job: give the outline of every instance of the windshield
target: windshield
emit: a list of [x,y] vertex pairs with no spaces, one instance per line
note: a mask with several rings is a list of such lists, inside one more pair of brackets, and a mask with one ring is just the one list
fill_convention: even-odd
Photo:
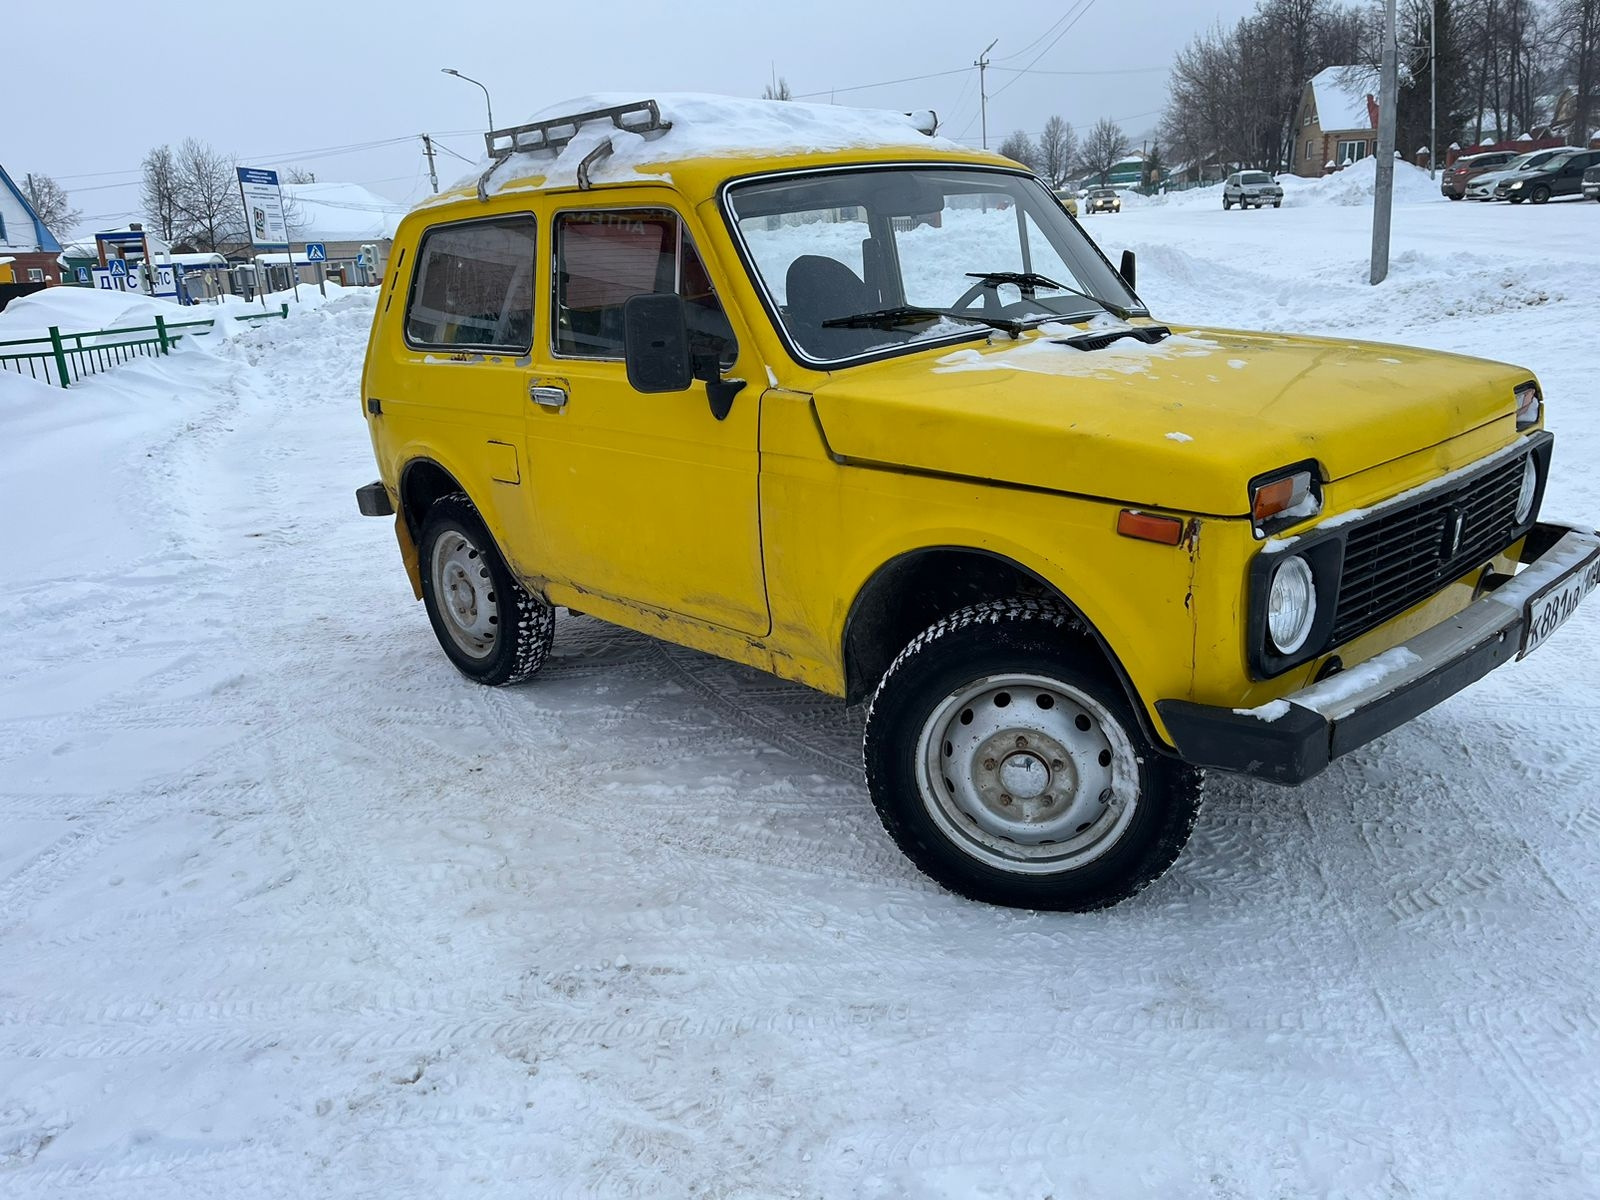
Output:
[[1258,184],[1272,182],[1267,174],[1259,172],[1248,172],[1241,175],[1241,182],[1249,184]]
[[773,177],[732,186],[726,194],[730,215],[780,325],[803,358],[830,363],[934,342],[990,336],[994,328],[1093,316],[1111,309],[1144,311],[1127,287],[1038,179],[987,169],[901,167]]

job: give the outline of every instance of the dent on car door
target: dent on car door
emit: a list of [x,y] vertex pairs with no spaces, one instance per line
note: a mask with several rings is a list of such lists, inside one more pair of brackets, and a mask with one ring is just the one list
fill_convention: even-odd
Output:
[[759,392],[753,388],[738,396],[724,420],[713,416],[703,382],[677,393],[639,394],[629,384],[623,359],[623,305],[632,295],[676,293],[685,298],[692,338],[717,350],[723,367],[736,368],[740,343],[682,215],[665,206],[573,208],[554,214],[549,242],[551,315],[529,379],[530,388],[561,389],[560,403],[529,404],[527,415],[531,501],[549,547],[549,576],[577,591],[753,634],[769,631],[757,501]]

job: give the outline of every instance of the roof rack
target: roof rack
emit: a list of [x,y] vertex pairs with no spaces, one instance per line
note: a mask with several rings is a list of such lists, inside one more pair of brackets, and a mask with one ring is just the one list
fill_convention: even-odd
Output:
[[[479,200],[488,200],[487,184],[492,173],[514,154],[561,150],[573,140],[584,124],[607,119],[618,130],[642,135],[665,132],[672,124],[662,118],[658,101],[649,99],[491,131],[485,135],[486,147],[492,162],[480,177],[478,184]],[[586,191],[590,186],[589,169],[612,151],[611,140],[607,139],[586,155],[578,169],[579,186]]]
[[643,134],[671,129],[671,122],[663,121],[657,101],[649,99],[491,131],[484,136],[490,158],[503,159],[512,154],[560,149],[573,140],[581,126],[592,121],[607,119],[619,130]]

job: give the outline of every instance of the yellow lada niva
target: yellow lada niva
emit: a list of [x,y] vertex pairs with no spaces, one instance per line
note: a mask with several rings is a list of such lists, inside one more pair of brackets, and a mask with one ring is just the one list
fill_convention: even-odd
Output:
[[364,513],[392,515],[406,567],[445,654],[471,680],[500,686],[532,677],[551,649],[555,605],[568,607],[869,705],[865,775],[882,822],[903,851],[933,879],[972,899],[1038,909],[1095,909],[1131,896],[1174,862],[1195,821],[1204,767],[1293,784],[1543,642],[1600,578],[1600,538],[1538,520],[1552,453],[1538,385],[1526,369],[1464,357],[1327,339],[1164,326],[1137,296],[1131,255],[1114,269],[1041,181],[1011,161],[931,137],[929,117],[688,96],[630,103],[592,97],[554,118],[491,133],[482,174],[407,215],[394,239],[370,340],[361,397],[382,479],[357,492]]

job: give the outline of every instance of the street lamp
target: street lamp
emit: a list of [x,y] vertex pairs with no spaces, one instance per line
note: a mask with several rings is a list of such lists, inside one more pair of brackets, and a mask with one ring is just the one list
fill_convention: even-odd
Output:
[[478,80],[464,75],[454,68],[441,68],[442,72],[456,77],[479,86],[484,92],[486,100],[486,107],[488,111],[489,128],[491,132],[495,129],[489,92],[486,86]]

